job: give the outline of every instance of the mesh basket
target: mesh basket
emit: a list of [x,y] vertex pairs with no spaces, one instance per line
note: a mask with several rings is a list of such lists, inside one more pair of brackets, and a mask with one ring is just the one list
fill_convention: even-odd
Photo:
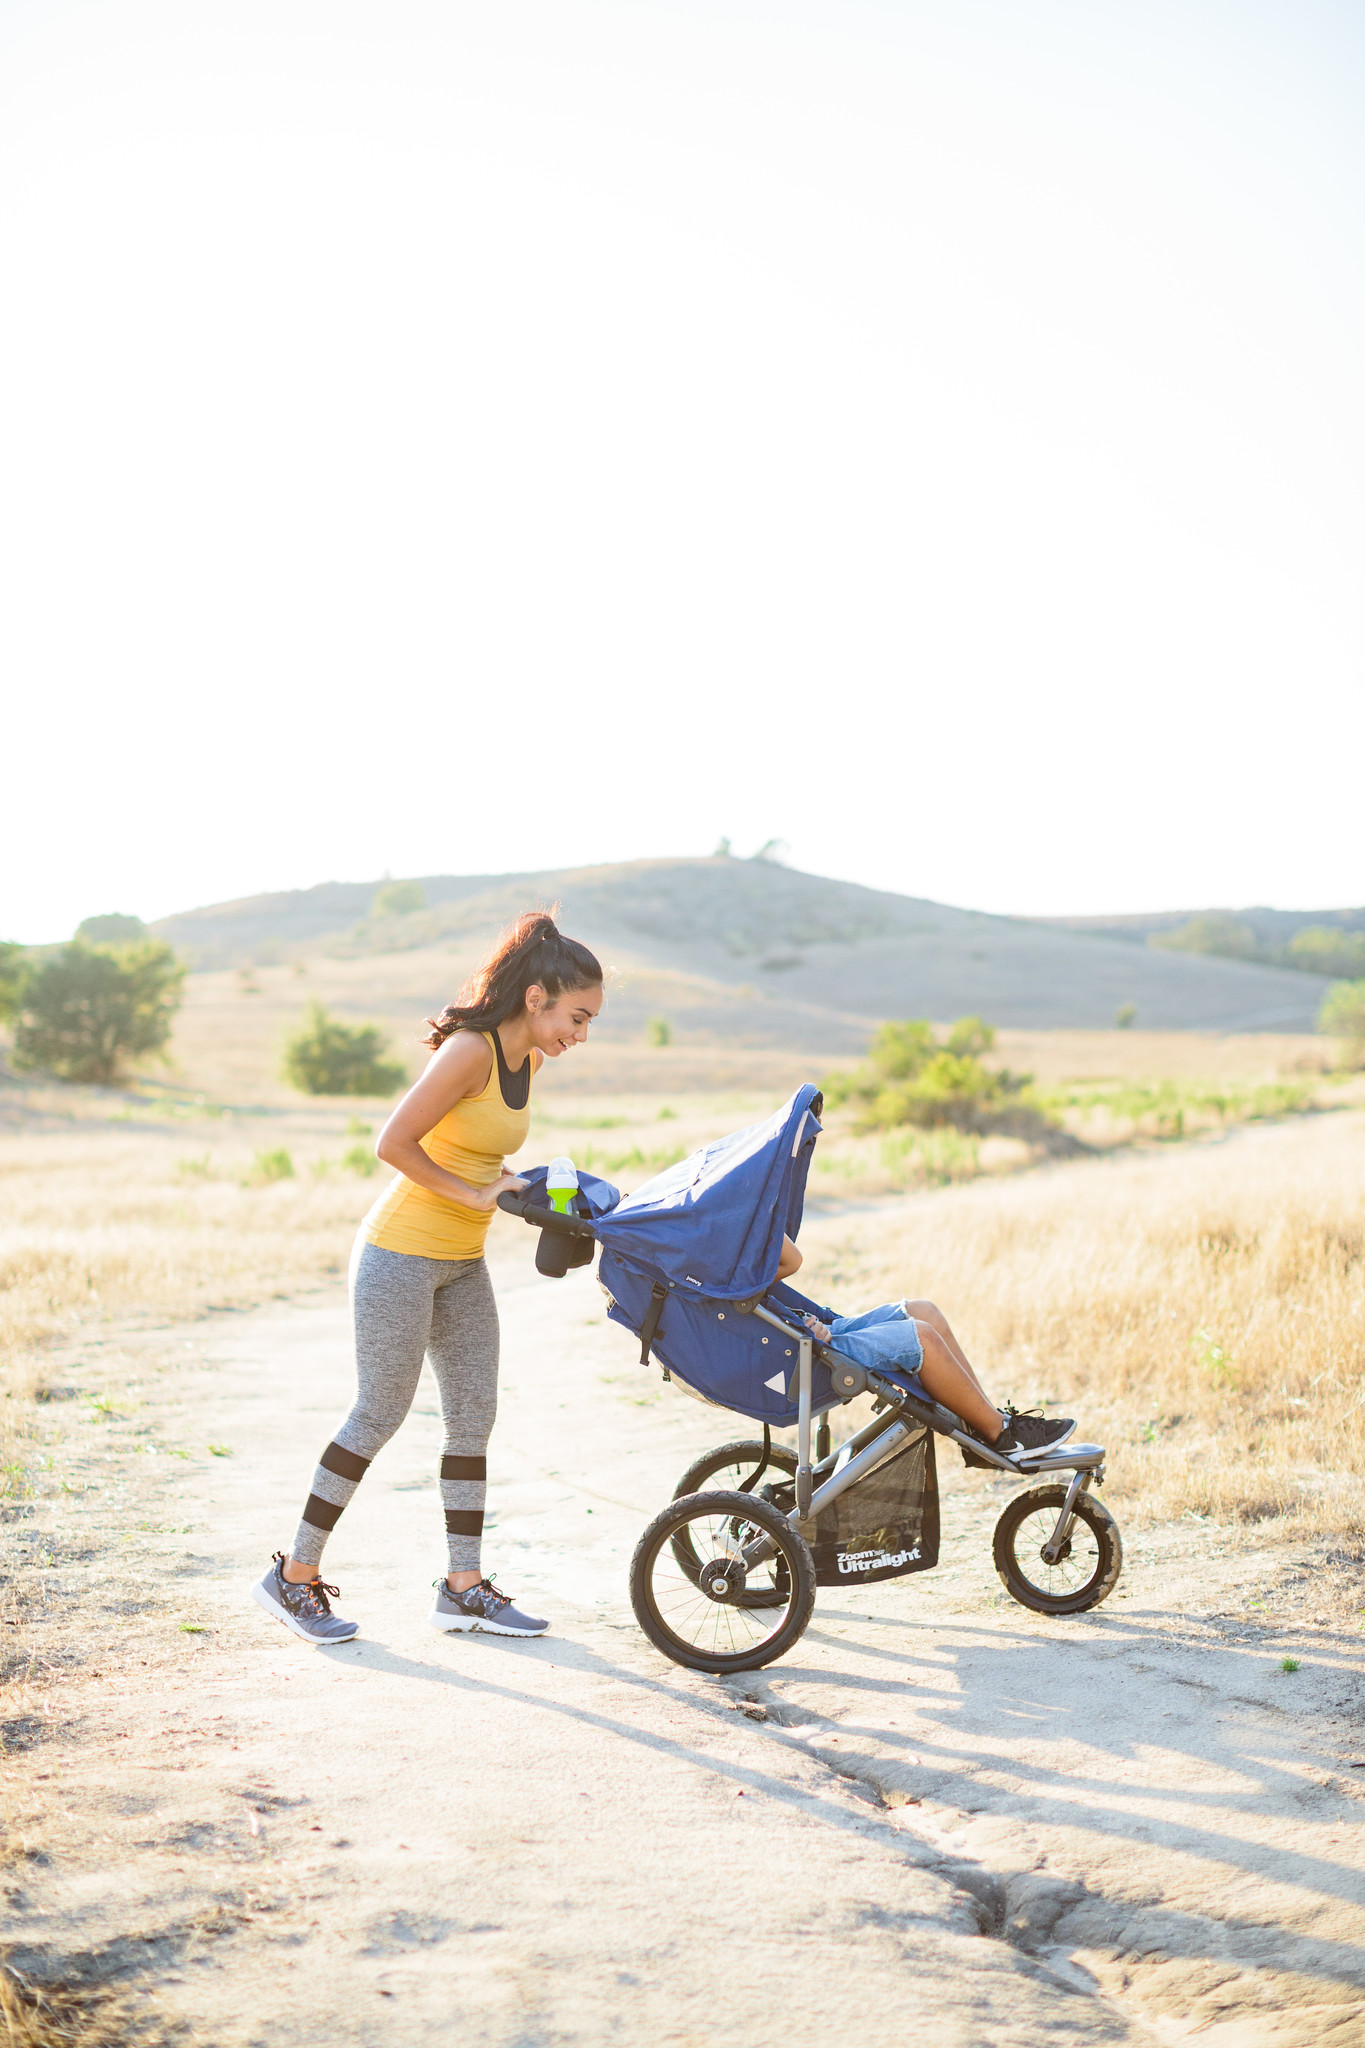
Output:
[[926,1430],[838,1498],[818,1516],[812,1549],[818,1584],[827,1586],[880,1581],[935,1567],[938,1561],[939,1537],[938,1497],[933,1433]]

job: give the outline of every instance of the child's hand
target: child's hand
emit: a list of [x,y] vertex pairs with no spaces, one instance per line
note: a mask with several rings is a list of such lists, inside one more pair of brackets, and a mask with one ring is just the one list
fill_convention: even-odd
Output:
[[820,1321],[812,1314],[808,1313],[803,1317],[807,1327],[815,1338],[822,1343],[828,1343],[831,1339],[831,1331],[829,1327]]

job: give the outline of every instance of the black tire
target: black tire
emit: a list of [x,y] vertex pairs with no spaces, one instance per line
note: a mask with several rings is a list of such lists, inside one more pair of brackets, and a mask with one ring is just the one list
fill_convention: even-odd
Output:
[[[724,1478],[724,1490],[740,1490],[740,1481],[759,1469],[763,1459],[763,1447],[760,1440],[733,1440],[703,1454],[688,1467],[675,1487],[674,1500],[691,1493],[709,1489],[709,1481],[732,1471],[738,1475],[734,1481]],[[771,1444],[766,1468],[756,1490],[762,1498],[764,1486],[783,1477],[794,1478],[797,1462],[795,1453],[785,1445]]]
[[[675,1489],[674,1500],[701,1491],[749,1491],[743,1484],[763,1463],[763,1445],[757,1440],[735,1440],[703,1454],[688,1467]],[[784,1604],[789,1590],[789,1572],[780,1554],[769,1562],[761,1579],[751,1578],[739,1604],[754,1607]],[[771,1445],[766,1468],[753,1491],[757,1498],[772,1500],[774,1487],[794,1480],[797,1458],[787,1446]],[[674,1557],[695,1585],[699,1580],[701,1565],[685,1528],[672,1538]],[[794,1504],[794,1486],[785,1485],[790,1498],[773,1502],[784,1513]]]
[[[816,1588],[814,1563],[807,1543],[772,1504],[737,1492],[704,1490],[674,1500],[644,1529],[629,1570],[631,1601],[639,1626],[669,1659],[686,1668],[721,1674],[758,1669],[786,1653],[802,1635],[813,1613]],[[760,1530],[773,1540],[785,1590],[756,1603],[745,1602],[743,1590],[715,1600],[702,1589],[700,1579],[706,1565],[731,1555],[747,1538],[746,1532]],[[684,1534],[684,1565],[675,1539]]]
[[993,1551],[995,1567],[1006,1590],[1019,1604],[1042,1613],[1058,1615],[1081,1612],[1100,1604],[1114,1588],[1122,1570],[1122,1544],[1118,1527],[1105,1505],[1088,1491],[1079,1496],[1065,1550],[1057,1565],[1048,1565],[1040,1555],[1042,1544],[1050,1538],[1067,1493],[1065,1485],[1026,1488],[1009,1502],[995,1527]]

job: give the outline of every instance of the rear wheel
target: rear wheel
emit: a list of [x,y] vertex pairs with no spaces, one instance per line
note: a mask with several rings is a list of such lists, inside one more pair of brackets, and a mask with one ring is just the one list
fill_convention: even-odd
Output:
[[1105,1505],[1088,1492],[1079,1495],[1071,1528],[1058,1560],[1049,1564],[1040,1553],[1053,1534],[1068,1488],[1055,1485],[1025,1489],[1010,1501],[996,1526],[994,1537],[994,1564],[1008,1594],[1019,1603],[1041,1613],[1066,1614],[1084,1611],[1104,1601],[1117,1582],[1122,1568],[1122,1546],[1118,1527]]
[[[675,1500],[697,1492],[718,1490],[750,1493],[775,1505],[780,1512],[789,1513],[794,1504],[793,1482],[797,1461],[794,1453],[785,1446],[770,1445],[766,1469],[759,1471],[763,1463],[763,1444],[755,1440],[736,1440],[702,1454],[685,1472],[675,1489]],[[780,1553],[749,1574],[740,1605],[755,1607],[782,1604],[790,1591],[788,1568]],[[672,1538],[674,1557],[685,1574],[696,1584],[702,1567],[686,1527]],[[758,1474],[756,1486],[746,1484]]]
[[[644,1530],[631,1563],[631,1601],[641,1629],[671,1660],[685,1667],[719,1674],[757,1669],[784,1654],[801,1636],[809,1622],[815,1599],[815,1570],[809,1547],[780,1511],[767,1502],[733,1491],[702,1491],[672,1501]],[[750,1575],[740,1553],[762,1537],[769,1541],[775,1554],[752,1568],[754,1575],[764,1574],[764,1599],[747,1601]]]
[[[763,1462],[763,1446],[760,1440],[735,1440],[704,1453],[688,1467],[675,1488],[674,1499],[693,1492],[716,1489],[745,1490],[744,1482],[758,1471]],[[790,1480],[795,1474],[797,1462],[795,1453],[785,1445],[770,1444],[766,1468],[759,1477],[756,1489],[760,1497],[766,1497],[764,1489],[771,1484]]]

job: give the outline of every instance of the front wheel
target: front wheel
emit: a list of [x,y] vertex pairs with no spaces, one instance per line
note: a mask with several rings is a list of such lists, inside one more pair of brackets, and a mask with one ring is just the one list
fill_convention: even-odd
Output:
[[994,1533],[994,1564],[1008,1594],[1019,1603],[1038,1612],[1059,1615],[1081,1612],[1101,1603],[1117,1583],[1122,1567],[1122,1546],[1118,1527],[1105,1505],[1086,1491],[1075,1502],[1075,1517],[1058,1561],[1050,1565],[1040,1554],[1052,1535],[1066,1498],[1066,1487],[1055,1485],[1028,1489],[1016,1495],[1004,1509]]
[[[704,1491],[673,1500],[643,1531],[631,1564],[630,1587],[633,1610],[644,1633],[672,1661],[687,1668],[720,1674],[758,1669],[786,1653],[804,1632],[813,1611],[816,1587],[814,1565],[809,1546],[781,1512],[769,1503],[740,1492]],[[742,1551],[766,1538],[770,1556],[746,1568]],[[746,1602],[751,1576],[765,1585],[762,1605]]]

